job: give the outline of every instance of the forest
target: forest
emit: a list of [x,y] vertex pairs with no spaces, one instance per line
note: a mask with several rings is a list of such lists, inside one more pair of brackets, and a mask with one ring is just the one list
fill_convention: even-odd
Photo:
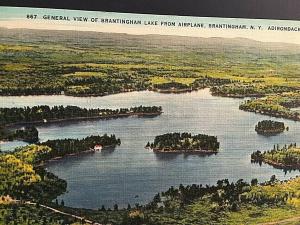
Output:
[[67,183],[53,174],[47,171],[41,165],[52,159],[54,159],[68,155],[81,153],[94,148],[95,145],[101,145],[104,147],[114,147],[122,142],[113,135],[104,134],[103,136],[90,136],[79,140],[75,139],[49,140],[45,142],[16,148],[14,152],[4,152],[0,154],[0,176],[1,180],[0,189],[0,196],[4,196],[8,195],[15,199],[22,200],[29,200],[46,202],[50,202],[58,196],[66,191]]
[[241,82],[225,85],[218,86],[214,86],[211,90],[214,95],[226,97],[237,97],[241,98],[248,97],[263,97],[270,94],[288,92],[292,92],[297,90],[297,88],[293,87],[286,86],[272,85],[267,85],[259,81],[253,80],[251,83],[247,82]]
[[[103,206],[98,209],[78,209],[67,207],[62,204],[52,202],[52,206],[65,212],[80,215],[89,220],[104,224],[123,225],[168,225],[175,224],[180,225],[201,224],[214,225],[218,224],[223,225],[229,225],[244,224],[255,225],[270,222],[283,221],[288,218],[297,218],[300,214],[299,196],[300,178],[296,178],[284,181],[278,181],[274,175],[267,181],[260,183],[255,178],[248,182],[241,179],[234,182],[225,179],[219,180],[213,185],[204,185],[200,184],[184,185],[181,184],[177,187],[171,187],[165,191],[155,195],[152,201],[145,205],[128,205],[125,209],[120,209],[116,204],[112,210]],[[57,224],[85,224],[83,221],[57,214],[54,214],[38,206],[32,206],[24,204],[16,204],[12,203],[0,204],[0,211],[3,216],[0,221],[7,221],[12,217],[21,224],[26,224],[26,221],[31,221],[27,224],[48,224],[52,225]],[[31,217],[28,217],[30,211]]]
[[[53,174],[47,171],[41,167],[36,167],[36,165],[30,162],[35,162],[35,157],[41,157],[39,156],[23,155],[19,154],[4,154],[0,155],[0,175],[1,179],[0,190],[0,196],[4,196],[8,195],[14,199],[23,200],[30,200],[38,202],[40,201],[44,201],[48,202],[54,199],[59,195],[66,191],[67,183]],[[23,153],[36,154],[41,154],[49,151],[48,147],[43,146],[33,151],[26,151]],[[20,158],[27,159],[24,161]]]
[[[36,127],[32,126],[26,126],[22,128],[14,130],[13,131],[9,130],[4,131],[3,127],[2,130],[3,133],[0,134],[0,140],[8,141],[19,140],[30,143],[36,143],[39,139],[38,131]],[[1,127],[0,129],[1,131]]]
[[297,92],[288,92],[280,94],[275,94],[261,98],[249,100],[247,100],[239,106],[240,109],[246,111],[258,113],[275,117],[288,119],[298,121],[300,121],[300,113],[296,110],[294,111],[290,109],[292,108],[296,108],[300,106],[300,93],[299,91]]
[[47,155],[43,155],[43,157],[46,157],[41,161],[52,159],[57,157],[61,157],[72,154],[75,154],[88,151],[92,149],[93,150],[95,145],[100,145],[103,147],[110,147],[114,148],[116,146],[121,144],[121,140],[114,135],[115,134],[109,135],[105,134],[101,136],[89,136],[85,138],[81,139],[65,139],[49,140],[45,142],[39,143],[37,144],[47,146],[51,148],[51,153],[50,151]]
[[192,135],[191,133],[169,133],[165,134],[156,136],[153,143],[148,142],[146,145],[146,148],[151,148],[155,152],[204,152],[202,153],[209,152],[217,152],[219,148],[219,142],[217,141],[217,137],[203,134]]
[[21,124],[41,122],[43,123],[47,122],[56,121],[68,120],[73,119],[98,118],[120,117],[127,116],[136,115],[143,116],[143,114],[147,115],[149,114],[158,115],[162,113],[162,108],[159,106],[141,106],[128,108],[112,109],[91,109],[81,108],[77,106],[55,106],[51,107],[46,105],[39,106],[18,108],[15,107],[11,108],[0,108],[0,125],[5,126],[13,124]]
[[264,121],[259,121],[257,125],[255,127],[255,131],[259,134],[265,135],[276,134],[283,132],[284,132],[286,128],[288,130],[289,128],[285,126],[283,122],[274,121],[270,120],[262,120]]

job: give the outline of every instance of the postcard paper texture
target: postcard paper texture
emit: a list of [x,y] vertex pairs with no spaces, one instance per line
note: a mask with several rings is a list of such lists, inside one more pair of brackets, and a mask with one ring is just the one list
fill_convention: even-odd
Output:
[[292,21],[151,15],[32,8],[0,7],[0,224],[52,224],[174,225],[245,224],[300,224],[300,178],[298,178],[300,165],[300,99],[300,21]]

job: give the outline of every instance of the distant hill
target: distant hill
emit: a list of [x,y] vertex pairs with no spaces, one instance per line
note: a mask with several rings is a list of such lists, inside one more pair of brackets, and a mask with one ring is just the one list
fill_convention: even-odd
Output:
[[152,34],[148,35],[135,35],[120,33],[106,33],[86,31],[43,30],[25,29],[12,29],[0,28],[0,43],[14,43],[18,42],[35,43],[60,42],[68,45],[75,45],[79,47],[85,47],[92,46],[99,47],[104,46],[108,47],[111,46],[116,47],[116,46],[128,48],[164,49],[175,50],[197,50],[202,49],[221,50],[219,49],[232,51],[239,50],[241,46],[244,53],[244,51],[256,52],[264,50],[271,51],[276,51],[276,53],[282,53],[286,52],[291,53],[300,53],[300,45],[294,44],[273,42],[275,43],[257,41],[245,38],[226,38],[214,37],[210,38],[192,37],[181,36],[161,35]]

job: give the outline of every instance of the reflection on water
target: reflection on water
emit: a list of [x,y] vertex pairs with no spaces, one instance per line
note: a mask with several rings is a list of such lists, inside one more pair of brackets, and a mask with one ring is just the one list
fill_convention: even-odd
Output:
[[[150,118],[139,118],[135,117],[109,120],[83,121],[75,123],[54,124],[38,126],[41,141],[60,138],[82,138],[89,135],[115,134],[123,142],[113,150],[106,150],[92,154],[66,158],[49,164],[47,168],[68,182],[68,192],[60,197],[68,206],[92,208],[100,208],[103,204],[110,207],[117,202],[121,206],[127,206],[127,204],[146,203],[158,192],[166,190],[171,186],[185,185],[194,183],[215,184],[217,180],[227,178],[233,182],[241,178],[249,181],[253,178],[263,181],[267,180],[274,174],[280,179],[286,179],[298,175],[299,171],[284,172],[265,164],[251,164],[250,156],[253,151],[273,149],[273,144],[300,143],[300,123],[282,119],[272,118],[277,121],[285,122],[290,130],[275,136],[266,137],[257,134],[254,129],[258,121],[272,117],[242,111],[238,109],[241,99],[224,98],[212,96],[207,89],[195,92],[180,94],[163,94],[147,91],[126,93],[102,97],[83,98],[66,96],[52,96],[2,97],[2,106],[30,106],[43,104],[54,105],[74,105],[92,108],[117,108],[144,105],[162,105],[164,112],[161,116]],[[155,136],[168,132],[190,132],[194,134],[203,133],[217,136],[220,143],[220,152],[215,155],[206,156],[200,155],[172,154],[156,154],[144,148],[147,141],[152,142]]]

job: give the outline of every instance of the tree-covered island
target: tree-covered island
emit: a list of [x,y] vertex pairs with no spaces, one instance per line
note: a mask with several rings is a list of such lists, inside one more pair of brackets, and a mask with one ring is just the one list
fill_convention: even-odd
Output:
[[192,135],[191,133],[169,133],[165,134],[156,136],[153,143],[148,142],[145,147],[151,149],[155,152],[170,153],[217,153],[219,148],[219,142],[217,141],[217,137],[203,134]]
[[288,131],[288,127],[285,127],[284,123],[282,122],[275,121],[269,120],[262,120],[264,121],[259,121],[257,125],[255,126],[255,130],[258,134],[267,135],[272,135],[277,134],[283,132],[286,128]]
[[295,144],[291,144],[288,146],[286,145],[280,148],[280,146],[279,145],[275,146],[275,144],[272,150],[261,152],[262,151],[257,151],[251,154],[251,161],[255,163],[259,163],[261,164],[263,162],[273,166],[276,168],[287,169],[300,169],[300,148],[294,143]]

